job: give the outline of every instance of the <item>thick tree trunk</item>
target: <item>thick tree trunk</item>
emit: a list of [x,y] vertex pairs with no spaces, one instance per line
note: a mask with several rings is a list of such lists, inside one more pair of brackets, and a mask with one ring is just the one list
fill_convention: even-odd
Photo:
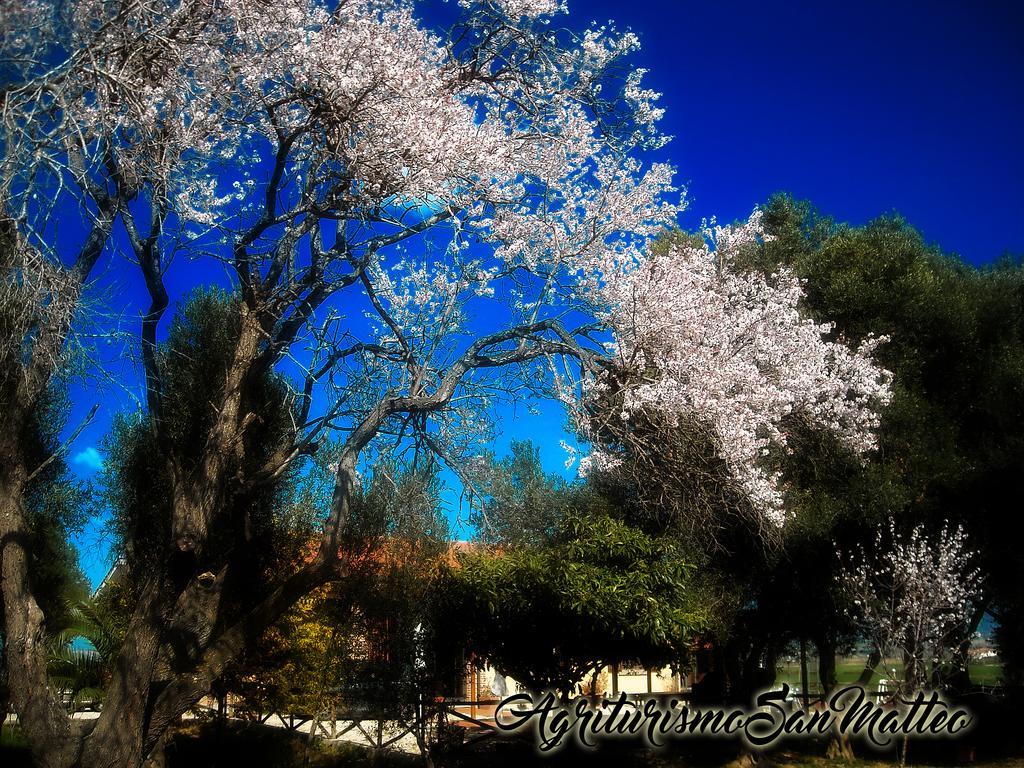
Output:
[[746,695],[743,686],[742,666],[740,656],[740,652],[733,640],[721,649],[721,668],[724,674],[725,685],[724,689],[725,697],[723,703],[734,704],[745,704]]
[[810,704],[809,699],[809,681],[807,661],[807,656],[806,639],[801,635],[800,642],[800,683],[804,709],[809,709]]
[[116,661],[103,709],[94,729],[86,740],[81,761],[82,768],[109,768],[140,765],[144,758],[143,737],[149,712],[149,701],[155,681],[157,663],[161,649],[161,589],[164,580],[158,574],[145,586]]
[[256,319],[243,302],[241,306],[241,329],[219,399],[216,418],[211,428],[199,467],[187,476],[177,475],[182,480],[175,483],[175,506],[172,524],[172,538],[179,551],[200,554],[204,549],[213,519],[222,507],[228,491],[227,485],[234,468],[242,465],[243,437],[250,422],[259,415],[245,411],[247,386],[251,380],[254,362],[258,356],[261,332]]
[[[80,760],[75,764],[76,768],[127,768],[158,760],[170,729],[200,698],[208,693],[227,665],[239,655],[247,643],[257,636],[299,598],[324,582],[327,571],[314,564],[295,573],[237,623],[218,633],[194,665],[170,678],[160,670],[160,645],[125,650],[118,661],[120,680],[112,691],[116,695],[108,700],[93,732],[85,741]],[[152,628],[148,635],[158,637],[159,633]],[[138,632],[135,637],[142,639],[148,633]]]
[[827,695],[837,685],[836,664],[836,649],[831,637],[826,634],[822,634],[815,638],[814,642],[818,655],[818,665],[819,683],[823,692]]
[[28,477],[23,458],[14,442],[20,433],[14,415],[9,413],[4,443],[0,447],[0,580],[4,603],[4,653],[11,699],[18,715],[20,727],[30,747],[34,763],[41,768],[66,768],[77,756],[78,736],[57,692],[50,686],[47,668],[48,659],[44,631],[44,616],[31,590],[28,547],[29,533],[23,502],[23,493]]
[[[165,456],[173,483],[173,502],[171,506],[171,545],[166,572],[151,573],[132,618],[115,667],[104,708],[94,730],[87,740],[80,764],[85,768],[108,768],[141,764],[160,742],[167,727],[210,688],[213,680],[196,672],[204,652],[211,643],[223,593],[227,564],[216,574],[200,573],[199,556],[204,552],[213,519],[223,511],[229,483],[242,459],[242,438],[251,414],[243,413],[246,379],[257,351],[258,335],[249,315],[243,313],[241,334],[217,400],[216,417],[207,438],[198,467],[186,473],[177,463],[172,451]],[[171,688],[183,674],[191,677],[187,702],[171,708],[176,714],[157,713],[156,703],[165,689]],[[163,445],[159,414],[153,412],[154,440]]]
[[855,755],[850,737],[848,733],[844,732],[837,736],[833,736],[830,741],[826,751],[826,757],[831,760],[834,759],[849,761],[855,759]]
[[[148,575],[114,666],[103,710],[86,732],[78,730],[47,683],[43,617],[29,589],[27,530],[21,498],[28,475],[13,438],[0,443],[0,525],[5,623],[5,649],[13,702],[39,768],[136,768],[159,752],[170,728],[199,699],[241,650],[301,597],[339,572],[338,552],[354,489],[356,458],[386,417],[407,401],[383,401],[352,434],[340,462],[332,507],[315,561],[297,571],[260,599],[236,617],[225,617],[221,610],[227,565],[216,574],[198,573],[212,521],[222,510],[243,459],[245,431],[257,414],[245,411],[245,391],[261,335],[253,317],[243,318],[242,332],[199,467],[186,478],[172,465],[173,493],[169,564]],[[12,415],[5,414],[3,436],[18,436]]]

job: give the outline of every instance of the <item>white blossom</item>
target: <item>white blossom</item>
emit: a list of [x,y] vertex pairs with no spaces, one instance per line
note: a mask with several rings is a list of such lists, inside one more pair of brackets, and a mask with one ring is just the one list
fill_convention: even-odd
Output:
[[882,339],[869,338],[855,350],[830,338],[831,326],[808,319],[799,308],[803,293],[801,282],[785,269],[770,277],[734,269],[733,263],[743,248],[765,241],[759,211],[746,224],[732,227],[706,225],[703,244],[673,244],[669,251],[620,262],[608,260],[598,268],[602,279],[596,290],[604,307],[604,317],[615,335],[616,367],[632,382],[621,397],[620,416],[627,422],[638,411],[658,414],[670,424],[694,416],[711,426],[720,454],[756,509],[777,525],[785,520],[778,473],[766,470],[763,460],[771,446],[786,448],[785,418],[797,413],[837,435],[859,454],[874,448],[879,408],[890,400],[890,374],[873,363],[869,355]]
[[968,623],[981,587],[981,573],[975,565],[977,554],[970,549],[967,534],[961,526],[952,529],[947,523],[932,536],[920,524],[904,536],[898,535],[894,521],[886,528],[879,528],[873,551],[867,552],[862,548],[847,555],[848,563],[837,577],[837,583],[855,606],[854,617],[883,659],[899,653],[906,661],[905,682],[912,687],[921,687],[929,678],[928,661],[936,674],[942,665],[953,661],[952,653],[965,638]]

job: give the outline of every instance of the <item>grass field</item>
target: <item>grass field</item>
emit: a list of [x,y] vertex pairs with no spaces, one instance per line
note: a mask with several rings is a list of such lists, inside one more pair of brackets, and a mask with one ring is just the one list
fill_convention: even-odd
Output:
[[[998,684],[1002,671],[1001,664],[997,658],[988,660],[971,662],[969,669],[972,683],[989,686]],[[837,662],[837,679],[840,684],[856,682],[864,668],[866,656],[840,658]],[[880,679],[898,679],[902,676],[903,668],[902,661],[887,660],[884,665],[879,665],[867,687],[874,688]],[[778,668],[777,684],[787,683],[792,687],[800,686],[800,668],[798,662],[782,663]],[[808,686],[811,691],[818,690],[817,659],[808,659]]]

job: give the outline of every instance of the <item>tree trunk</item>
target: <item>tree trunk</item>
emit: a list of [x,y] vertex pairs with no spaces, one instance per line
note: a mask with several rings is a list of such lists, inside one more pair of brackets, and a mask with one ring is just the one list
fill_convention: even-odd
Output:
[[819,683],[824,694],[830,693],[835,687],[837,683],[836,664],[836,651],[832,638],[826,635],[819,635],[815,640],[815,645],[818,655],[818,661]]
[[160,739],[156,747],[151,752],[149,756],[143,763],[143,768],[164,768],[166,764],[166,747],[169,740],[170,733],[168,730]]
[[969,653],[973,637],[989,607],[989,601],[986,599],[976,606],[965,632],[964,636],[959,644],[953,657],[956,668],[952,673],[948,681],[948,687],[957,693],[964,693],[970,690],[972,686],[969,671]]
[[[821,633],[814,640],[818,655],[819,679],[825,701],[827,702],[831,693],[837,687],[836,662],[836,651],[833,639],[828,633]],[[846,732],[836,734],[833,730],[826,752],[826,758],[831,759],[853,760],[855,756],[850,737]]]
[[724,683],[724,695],[722,703],[727,704],[737,703],[742,705],[746,704],[745,695],[742,690],[742,677],[740,655],[739,651],[735,646],[735,640],[722,647],[720,654]]
[[827,759],[834,760],[836,759],[848,761],[856,759],[849,734],[843,732],[837,736],[833,736],[830,740],[826,753]]
[[803,706],[805,710],[809,710],[809,690],[808,692],[809,680],[807,662],[807,656],[806,639],[801,635],[800,642],[800,667],[801,691],[803,702]]
[[111,768],[140,765],[146,756],[143,741],[150,709],[150,700],[163,638],[161,633],[163,592],[166,585],[162,576],[157,573],[149,582],[144,589],[115,663],[112,677],[103,708],[93,731],[86,740],[81,761],[82,768]]
[[3,443],[0,447],[0,572],[4,609],[4,654],[11,700],[18,715],[19,726],[29,745],[34,764],[40,768],[65,768],[75,760],[79,743],[78,734],[57,693],[50,684],[47,669],[48,658],[44,630],[44,616],[31,590],[28,547],[29,533],[23,502],[23,493],[29,474],[18,446],[14,444],[21,432],[17,416],[8,412]]
[[881,655],[877,649],[873,649],[870,653],[863,669],[858,677],[857,684],[864,687],[869,685],[877,667],[882,660]]

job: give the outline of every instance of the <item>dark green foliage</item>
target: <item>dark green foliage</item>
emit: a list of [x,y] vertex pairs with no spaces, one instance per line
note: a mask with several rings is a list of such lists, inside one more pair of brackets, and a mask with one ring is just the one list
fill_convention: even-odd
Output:
[[515,546],[539,546],[549,541],[570,504],[573,492],[561,477],[545,474],[540,461],[539,448],[529,441],[512,441],[509,455],[499,460],[491,456],[481,482],[483,496],[473,508],[469,521],[476,531],[477,538],[482,542]]
[[796,633],[808,636],[824,622],[839,632],[843,627],[828,592],[834,564],[833,540],[848,545],[861,540],[880,519],[894,514],[905,527],[923,521],[936,526],[944,519],[965,525],[982,556],[994,612],[1005,622],[1020,624],[1022,617],[1015,596],[1024,580],[1018,508],[1024,474],[1024,269],[1008,260],[983,268],[972,267],[925,244],[918,232],[897,216],[882,217],[862,227],[843,226],[817,214],[810,205],[778,195],[765,207],[765,224],[774,239],[750,253],[748,266],[771,272],[785,265],[806,281],[806,308],[817,318],[833,322],[836,336],[855,343],[869,334],[890,336],[875,356],[894,373],[894,399],[883,415],[878,451],[861,467],[819,435],[796,435],[794,455],[783,464],[790,487],[790,503],[796,517],[783,558],[767,571],[759,599],[765,610],[781,613]]
[[[70,620],[69,606],[88,596],[88,584],[79,567],[77,554],[69,539],[70,535],[81,529],[88,515],[88,489],[71,476],[61,446],[60,435],[67,421],[68,403],[64,386],[58,381],[43,395],[29,421],[22,427],[20,440],[31,467],[39,468],[27,486],[23,498],[27,515],[30,539],[28,549],[31,565],[33,591],[46,619],[48,632],[60,632]],[[0,597],[0,617],[4,605]]]
[[544,547],[460,552],[457,562],[442,569],[434,588],[435,625],[450,638],[451,647],[463,647],[535,690],[554,688],[566,694],[589,671],[614,662],[635,661],[650,665],[682,662],[697,632],[705,622],[693,585],[692,572],[674,539],[652,537],[598,510],[569,512],[560,522],[551,543]]
[[614,662],[639,662],[655,665],[685,661],[696,632],[708,623],[699,607],[698,580],[676,536],[650,535],[624,518],[625,493],[613,496],[609,487],[567,482],[542,470],[538,450],[530,441],[512,442],[510,455],[500,460],[491,459],[484,483],[485,498],[471,519],[477,528],[477,547],[459,553],[456,561],[442,566],[432,588],[431,601],[438,648],[472,654],[536,690],[553,687],[566,694],[588,672]]
[[[177,314],[159,354],[162,385],[163,442],[156,442],[149,416],[125,415],[116,420],[106,447],[109,458],[104,478],[118,550],[130,570],[159,569],[169,550],[174,489],[170,457],[178,470],[177,482],[187,484],[191,473],[201,471],[201,459],[215,416],[212,404],[225,381],[239,335],[237,297],[211,290],[194,295]],[[258,415],[244,432],[243,443],[231,458],[233,464],[206,550],[212,561],[201,565],[215,572],[220,561],[234,559],[233,577],[250,580],[253,597],[262,575],[295,562],[313,527],[315,515],[323,511],[323,489],[314,467],[301,476],[293,470],[272,483],[253,484],[248,482],[293,430],[295,414],[287,382],[275,373],[264,373],[244,382],[242,411]]]

